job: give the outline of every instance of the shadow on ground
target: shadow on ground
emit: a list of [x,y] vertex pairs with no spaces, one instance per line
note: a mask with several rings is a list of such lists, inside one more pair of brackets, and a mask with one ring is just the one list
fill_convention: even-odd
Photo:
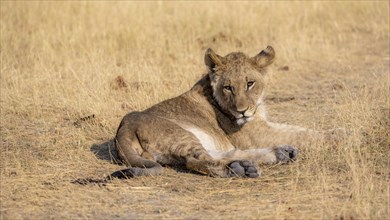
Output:
[[96,156],[98,159],[109,161],[110,163],[117,164],[122,164],[118,157],[117,151],[115,149],[114,141],[113,139],[99,144],[93,144],[90,149]]

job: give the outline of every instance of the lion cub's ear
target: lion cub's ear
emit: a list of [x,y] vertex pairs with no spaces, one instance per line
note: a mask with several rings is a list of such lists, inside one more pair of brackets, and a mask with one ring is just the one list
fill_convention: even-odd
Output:
[[261,68],[263,68],[273,63],[273,62],[275,58],[275,53],[274,49],[270,46],[266,46],[268,47],[266,48],[259,53],[259,54],[252,58],[252,59],[257,66]]
[[205,54],[205,58],[204,59],[205,63],[212,72],[216,66],[221,66],[223,65],[222,61],[222,57],[217,54],[210,48],[208,48]]

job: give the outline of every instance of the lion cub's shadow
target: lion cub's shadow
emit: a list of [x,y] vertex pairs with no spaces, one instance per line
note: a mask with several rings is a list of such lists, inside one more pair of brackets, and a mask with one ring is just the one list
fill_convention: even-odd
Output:
[[104,160],[114,164],[122,165],[123,164],[120,159],[119,160],[118,154],[115,148],[114,140],[112,139],[113,140],[109,140],[103,143],[97,144],[93,144],[90,149],[95,155],[98,159]]

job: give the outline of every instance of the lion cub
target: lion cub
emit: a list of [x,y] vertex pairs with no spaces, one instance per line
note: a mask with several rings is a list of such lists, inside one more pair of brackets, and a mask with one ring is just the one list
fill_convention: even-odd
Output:
[[266,69],[275,59],[275,50],[269,46],[254,57],[250,57],[240,52],[233,52],[223,57],[208,49],[204,59],[209,71],[187,92],[177,97],[159,103],[142,112],[132,112],[126,115],[121,122],[115,138],[115,146],[119,157],[129,168],[112,173],[110,177],[117,177],[121,178],[145,175],[156,175],[162,173],[164,165],[184,165],[189,169],[207,175],[219,177],[246,177],[255,178],[261,174],[257,164],[287,163],[296,159],[299,152],[297,148],[288,145],[284,145],[289,138],[297,138],[308,130],[298,127],[272,123],[267,121],[264,103],[267,73]]

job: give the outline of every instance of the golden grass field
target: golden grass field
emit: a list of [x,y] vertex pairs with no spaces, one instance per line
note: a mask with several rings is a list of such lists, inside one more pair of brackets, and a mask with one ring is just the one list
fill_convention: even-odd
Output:
[[[1,1],[1,116],[1,155],[0,172],[1,178],[0,219],[173,219],[388,219],[390,215],[390,143],[389,2],[165,2],[15,2]],[[108,141],[112,139],[122,117],[129,111],[144,109],[160,101],[179,95],[189,89],[207,71],[203,61],[204,52],[209,46],[222,56],[233,51],[242,51],[252,56],[268,45],[273,45],[277,54],[266,101],[272,121],[299,125],[317,129],[345,128],[350,135],[336,145],[317,143],[301,150],[300,160],[288,165],[262,166],[262,177],[255,179],[231,179],[213,178],[166,167],[166,175],[122,180],[114,180],[110,183],[81,185],[72,183],[74,179],[85,178],[99,179],[123,167],[110,161],[107,151]]]

